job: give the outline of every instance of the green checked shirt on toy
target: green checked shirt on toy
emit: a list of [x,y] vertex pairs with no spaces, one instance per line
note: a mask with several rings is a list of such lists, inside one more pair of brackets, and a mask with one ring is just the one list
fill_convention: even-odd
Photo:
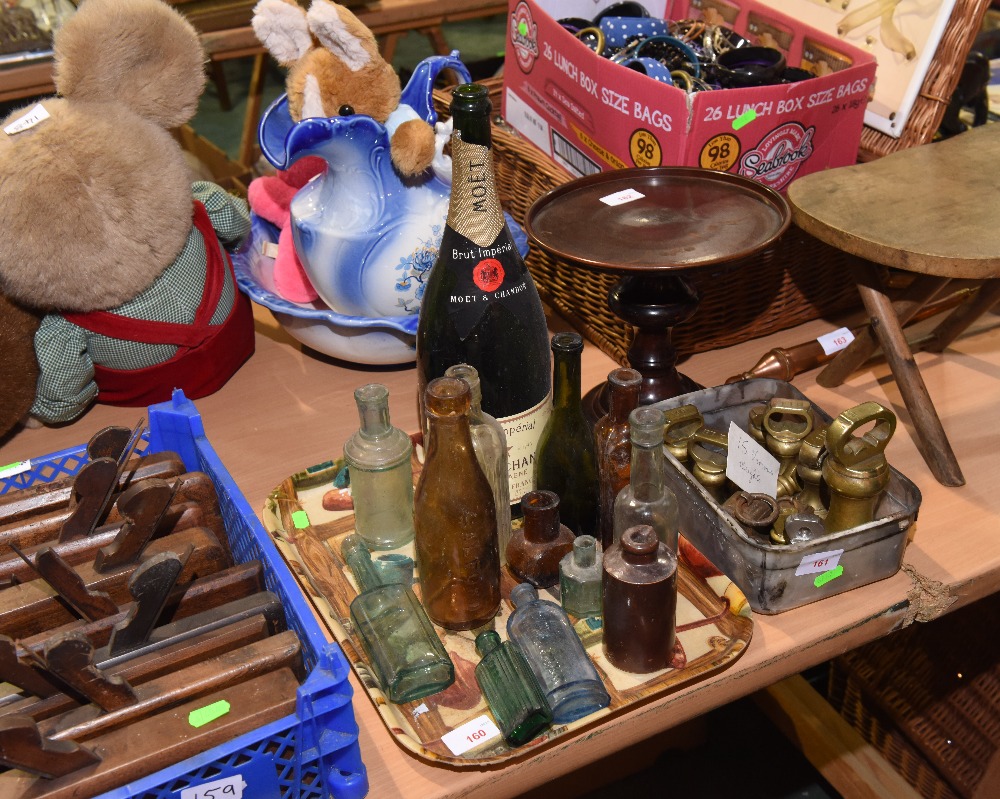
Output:
[[[83,329],[55,313],[44,318],[35,336],[35,347],[40,369],[36,398],[30,413],[48,424],[74,419],[97,397],[98,387],[94,380],[94,362],[118,370],[137,370],[169,360],[177,351],[173,345],[152,345],[109,338]],[[201,300],[206,274],[204,237],[193,226],[181,253],[150,287],[133,299],[115,309],[113,313],[131,318],[185,324],[192,323]],[[249,233],[250,221],[246,203],[213,183],[199,181],[192,184],[192,197],[203,204],[222,246],[233,248]],[[228,269],[221,297],[211,319],[211,325],[221,324],[229,314],[238,290]]]

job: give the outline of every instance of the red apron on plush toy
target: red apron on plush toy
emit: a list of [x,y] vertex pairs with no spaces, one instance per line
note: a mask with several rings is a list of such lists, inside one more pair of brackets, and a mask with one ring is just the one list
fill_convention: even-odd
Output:
[[193,117],[204,85],[204,54],[196,32],[180,14],[160,0],[87,0],[57,33],[54,44],[58,97],[41,101],[42,111],[15,112],[2,122],[0,152],[0,289],[23,304],[46,312],[34,337],[40,372],[31,413],[49,424],[74,419],[93,401],[140,406],[169,399],[174,387],[195,398],[217,391],[253,352],[253,321],[248,299],[239,292],[226,248],[236,247],[250,229],[246,204],[210,182],[191,181],[183,151],[168,131]]

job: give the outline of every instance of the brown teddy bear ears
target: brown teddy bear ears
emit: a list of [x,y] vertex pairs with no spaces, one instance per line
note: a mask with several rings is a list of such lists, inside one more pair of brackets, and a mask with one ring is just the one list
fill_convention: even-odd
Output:
[[180,13],[160,0],[86,0],[57,32],[54,41],[56,89],[60,95],[75,100],[123,102],[141,116],[165,128],[179,126],[194,117],[205,83],[205,54],[196,31]]

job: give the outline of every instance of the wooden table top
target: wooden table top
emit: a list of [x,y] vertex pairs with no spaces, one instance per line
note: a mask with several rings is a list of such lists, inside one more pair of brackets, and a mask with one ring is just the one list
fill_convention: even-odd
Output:
[[906,149],[871,162],[817,172],[792,181],[787,193],[796,225],[832,246],[883,265],[945,277],[981,279],[1000,275],[1000,125],[988,124],[940,142]]
[[[909,424],[900,424],[887,450],[888,460],[921,488],[923,503],[906,552],[903,570],[888,579],[776,616],[754,615],[754,635],[746,653],[726,671],[589,728],[573,738],[499,768],[458,770],[426,763],[397,746],[352,673],[361,750],[374,798],[516,797],[542,785],[545,799],[583,794],[614,774],[620,759],[609,756],[715,708],[885,634],[915,618],[926,620],[1000,589],[1000,538],[997,527],[996,487],[1000,478],[1000,428],[995,423],[1000,373],[1000,318],[987,314],[976,333],[960,339],[945,355],[918,353],[916,357],[969,480],[957,490],[941,487],[931,476],[912,440]],[[257,352],[221,391],[196,402],[209,439],[253,508],[262,509],[267,494],[291,473],[336,455],[357,424],[352,394],[356,386],[375,381],[388,385],[393,422],[406,430],[418,429],[413,367],[359,367],[305,351],[276,325],[268,312],[257,307]],[[841,325],[818,321],[721,351],[698,354],[682,364],[686,374],[711,386],[750,368],[767,350],[808,341]],[[107,424],[135,424],[137,410],[95,406],[75,423],[61,427],[20,431],[0,446],[0,463],[8,463],[78,445]],[[906,411],[885,364],[863,369],[836,390],[817,387],[814,372],[796,378],[795,385],[828,412],[837,412],[865,400],[881,401],[905,419]],[[588,342],[582,368],[584,390],[604,380],[615,364]],[[567,329],[558,317],[551,319],[552,329]]]

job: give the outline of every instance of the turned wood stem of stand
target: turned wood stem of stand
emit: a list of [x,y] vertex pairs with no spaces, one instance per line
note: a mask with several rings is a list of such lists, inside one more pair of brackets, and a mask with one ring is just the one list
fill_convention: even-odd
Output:
[[640,372],[643,378],[639,401],[642,405],[651,404],[696,389],[697,385],[676,370],[677,352],[672,340],[672,329],[691,318],[698,307],[699,295],[690,282],[680,276],[639,274],[625,276],[610,290],[608,302],[609,308],[619,317],[636,328],[634,339],[628,351],[629,365]]

